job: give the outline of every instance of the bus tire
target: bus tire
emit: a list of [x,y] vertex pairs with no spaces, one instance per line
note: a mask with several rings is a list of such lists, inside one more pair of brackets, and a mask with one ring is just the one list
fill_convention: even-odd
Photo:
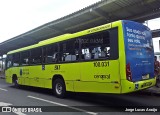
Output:
[[56,97],[60,98],[64,98],[66,93],[66,89],[65,84],[63,80],[59,78],[58,78],[54,80],[53,86],[53,90]]
[[12,82],[15,88],[16,87],[17,89],[18,85],[19,87],[18,80],[17,76],[13,76]]

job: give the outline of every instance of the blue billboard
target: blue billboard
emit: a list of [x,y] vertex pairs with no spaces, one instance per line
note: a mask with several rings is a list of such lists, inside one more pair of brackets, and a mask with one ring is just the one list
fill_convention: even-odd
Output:
[[154,52],[153,47],[152,36],[149,28],[140,23],[135,22],[131,21],[123,20],[123,24],[124,38],[125,44],[126,60],[126,64],[130,65],[131,72],[132,76],[132,81],[137,81],[152,78],[154,77]]

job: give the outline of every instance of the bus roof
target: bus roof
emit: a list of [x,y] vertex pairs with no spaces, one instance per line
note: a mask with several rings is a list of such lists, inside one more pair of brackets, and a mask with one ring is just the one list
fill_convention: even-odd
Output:
[[62,35],[55,37],[45,40],[39,42],[39,43],[25,47],[11,51],[6,54],[10,54],[23,51],[31,49],[38,47],[47,45],[53,43],[54,43],[65,40],[68,38],[73,38],[71,36],[73,35],[71,34],[66,34]]

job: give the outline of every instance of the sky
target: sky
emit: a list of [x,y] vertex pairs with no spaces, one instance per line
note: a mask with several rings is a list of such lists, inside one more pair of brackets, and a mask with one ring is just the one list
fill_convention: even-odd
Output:
[[101,0],[1,0],[0,3],[0,43],[6,40],[14,37],[33,29],[40,26],[44,24],[52,21],[72,13],[77,11]]
[[[0,43],[6,40],[14,37],[31,30],[44,24],[52,21],[72,13],[77,11],[101,0],[1,0],[0,3]],[[160,17],[159,19],[155,19],[150,21],[148,21],[148,26],[149,26],[151,30],[160,28]],[[154,48],[155,52],[158,52],[159,50],[159,42],[160,38],[153,39]]]

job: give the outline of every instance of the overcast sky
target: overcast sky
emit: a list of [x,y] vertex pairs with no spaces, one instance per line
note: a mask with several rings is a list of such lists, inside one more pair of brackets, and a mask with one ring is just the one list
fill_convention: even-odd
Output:
[[6,40],[26,32],[44,24],[49,22],[67,15],[77,11],[98,1],[101,1],[99,0],[0,0],[0,42],[2,42]]
[[[44,24],[62,17],[77,11],[101,0],[1,0],[0,3],[0,43],[6,40],[14,37],[21,34],[33,29]],[[148,22],[148,26],[152,29],[156,29],[160,28],[160,19],[156,19]],[[153,39],[154,47],[156,48],[154,48],[156,52],[159,51],[159,47],[158,45],[159,39]]]

